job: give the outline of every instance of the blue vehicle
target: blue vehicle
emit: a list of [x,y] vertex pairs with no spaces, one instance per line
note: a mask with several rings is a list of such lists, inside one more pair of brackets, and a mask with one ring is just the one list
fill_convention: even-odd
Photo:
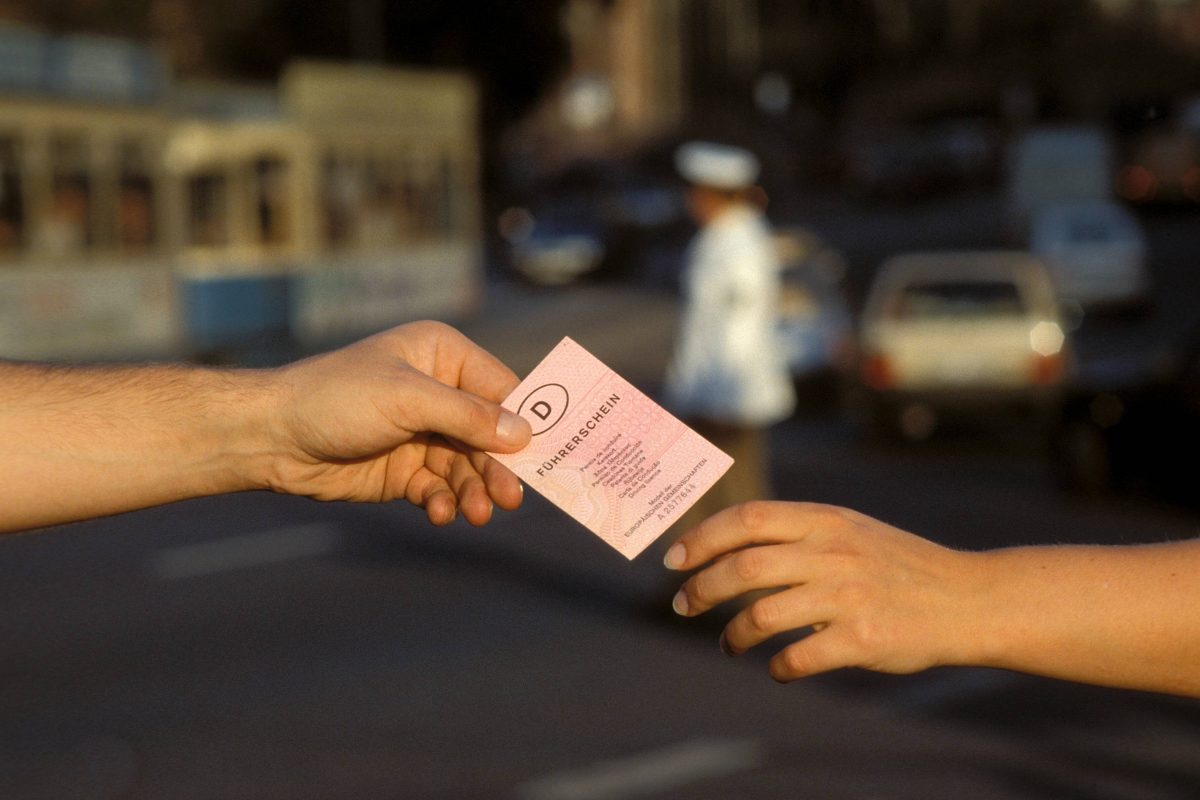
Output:
[[[463,75],[297,62],[287,69],[278,88],[168,86],[130,79],[133,93],[88,83],[88,60],[128,51],[130,70],[152,62],[145,51],[118,41],[72,43],[67,61],[39,57],[40,47],[62,51],[62,43],[35,30],[0,28],[0,43],[25,40],[30,57],[30,84],[10,87],[0,69],[0,357],[55,360],[182,358],[222,362],[275,360],[419,318],[461,319],[480,305],[484,290],[476,87]],[[37,78],[41,63],[75,66]]]
[[783,268],[778,324],[780,341],[802,401],[830,402],[838,400],[844,379],[852,373],[854,361],[854,321],[842,283],[846,270],[846,264],[841,254],[808,231],[787,231],[778,237]]

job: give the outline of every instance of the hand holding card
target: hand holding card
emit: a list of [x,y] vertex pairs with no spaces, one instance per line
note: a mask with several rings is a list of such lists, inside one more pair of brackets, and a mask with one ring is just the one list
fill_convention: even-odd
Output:
[[631,560],[644,550],[725,473],[732,459],[665,410],[569,338],[564,338],[502,404],[523,417],[532,425],[533,438],[529,446],[516,454],[491,454],[533,488]]

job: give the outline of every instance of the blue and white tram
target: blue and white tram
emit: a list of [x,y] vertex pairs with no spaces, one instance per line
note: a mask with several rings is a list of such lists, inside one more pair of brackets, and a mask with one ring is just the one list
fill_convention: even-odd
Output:
[[482,296],[483,270],[476,99],[473,83],[459,75],[301,62],[288,69],[276,97],[276,114],[243,116],[195,113],[167,103],[84,103],[77,98],[20,93],[0,97],[0,357],[66,359],[182,357],[238,361],[340,341],[419,317],[459,319],[474,310]]

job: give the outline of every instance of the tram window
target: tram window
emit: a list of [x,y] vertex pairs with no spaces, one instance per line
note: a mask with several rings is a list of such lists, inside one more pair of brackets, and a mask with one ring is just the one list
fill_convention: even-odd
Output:
[[257,225],[257,239],[260,244],[269,246],[284,244],[289,240],[286,209],[286,164],[282,160],[264,158],[256,161],[254,165],[254,185]]
[[48,212],[41,221],[37,235],[40,250],[51,256],[63,256],[81,253],[93,244],[93,188],[87,160],[85,143],[82,137],[60,136],[51,140],[51,196]]
[[334,247],[378,248],[453,236],[461,232],[465,221],[459,205],[466,197],[455,163],[447,156],[434,157],[426,153],[401,155],[394,152],[391,158],[379,156],[360,160],[325,158],[321,173],[322,224],[326,241]]
[[15,252],[23,244],[24,224],[24,206],[22,201],[17,139],[11,136],[0,136],[0,255]]
[[428,153],[421,153],[410,158],[405,183],[407,222],[406,228],[411,238],[428,240],[456,236],[462,226],[458,205],[464,197],[456,180],[459,176],[449,155],[435,155]]
[[128,176],[121,179],[119,191],[118,223],[120,244],[123,248],[134,249],[143,249],[153,245],[155,237],[155,225],[153,199],[153,187],[149,178],[144,177]]
[[362,174],[352,164],[332,158],[326,158],[322,171],[321,200],[323,213],[324,235],[329,244],[335,247],[345,246],[351,242],[357,211],[362,204],[363,187]]
[[214,173],[192,176],[188,182],[188,209],[187,242],[193,246],[222,246],[229,243],[229,232],[227,222],[227,203],[228,185],[224,175]]
[[384,178],[376,182],[366,202],[360,232],[360,243],[369,246],[385,246],[397,244],[405,240],[405,219],[403,201],[400,190],[391,179]]
[[436,234],[433,210],[437,207],[437,187],[433,179],[433,172],[430,159],[425,154],[416,154],[409,159],[405,183],[406,205],[408,216],[408,231],[411,239],[427,239]]
[[443,156],[440,161],[439,228],[442,234],[449,237],[457,234],[462,226],[459,217],[459,205],[462,201],[457,180],[458,174],[452,159],[448,156]]
[[42,223],[39,235],[41,248],[50,255],[67,255],[82,252],[91,242],[89,221],[91,205],[90,182],[84,177],[72,177],[60,176],[53,179],[50,209]]
[[122,248],[134,250],[147,248],[155,242],[154,186],[149,174],[148,157],[142,144],[133,140],[122,144],[120,152],[120,169],[117,216],[118,241]]
[[400,211],[401,226],[405,241],[420,239],[423,226],[421,218],[421,190],[415,178],[411,173],[405,175],[403,186],[402,201]]
[[369,249],[391,246],[402,241],[403,220],[402,215],[402,199],[395,175],[395,165],[384,160],[371,160],[362,165],[365,190],[361,196],[354,234],[355,245]]

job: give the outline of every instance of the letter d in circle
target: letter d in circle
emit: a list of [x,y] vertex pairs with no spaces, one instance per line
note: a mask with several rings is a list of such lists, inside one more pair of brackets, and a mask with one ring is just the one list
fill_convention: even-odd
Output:
[[569,394],[563,384],[549,383],[538,387],[530,392],[521,403],[517,413],[527,419],[531,424],[533,436],[537,436],[551,429],[562,419],[570,404]]

